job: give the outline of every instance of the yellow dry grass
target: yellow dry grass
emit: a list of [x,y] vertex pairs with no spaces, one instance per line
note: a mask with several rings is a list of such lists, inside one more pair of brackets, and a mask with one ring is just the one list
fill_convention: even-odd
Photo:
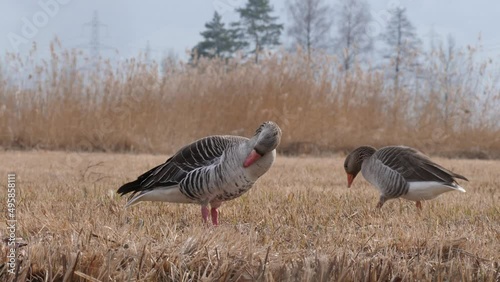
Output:
[[[161,203],[142,203],[127,210],[123,209],[125,200],[114,193],[118,187],[153,166],[164,161],[167,156],[120,154],[49,152],[41,151],[7,151],[0,153],[0,174],[3,178],[0,199],[6,200],[6,174],[13,171],[17,174],[17,196],[18,236],[28,245],[19,248],[20,261],[19,274],[20,281],[60,281],[65,277],[74,281],[385,281],[498,281],[500,277],[500,174],[500,161],[437,159],[439,163],[468,177],[471,181],[463,184],[468,193],[451,192],[424,204],[422,213],[418,213],[413,202],[402,200],[391,200],[379,211],[374,209],[379,194],[360,177],[351,189],[346,189],[346,178],[342,168],[343,155],[320,158],[279,156],[273,168],[259,180],[254,188],[242,197],[221,206],[221,227],[209,228],[202,225],[199,206]],[[13,280],[5,271],[4,264],[0,280]],[[6,237],[5,229],[0,230],[2,238]],[[2,214],[7,212],[2,202]],[[7,253],[4,245],[2,257]]]

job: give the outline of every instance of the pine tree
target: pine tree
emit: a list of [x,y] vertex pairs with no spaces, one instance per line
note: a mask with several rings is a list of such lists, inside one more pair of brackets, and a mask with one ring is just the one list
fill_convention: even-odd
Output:
[[252,47],[250,53],[255,55],[255,62],[258,63],[259,59],[259,53],[267,47],[272,47],[280,44],[279,38],[284,25],[275,23],[279,17],[274,17],[270,15],[272,13],[273,9],[268,0],[249,0],[244,8],[237,9],[240,15],[241,22],[234,25],[240,29],[240,30],[248,42],[251,42]]
[[202,57],[213,58],[217,57],[222,58],[228,58],[232,57],[234,53],[245,46],[244,42],[238,41],[238,30],[226,29],[224,24],[220,15],[215,11],[212,21],[205,24],[206,30],[200,33],[203,36],[204,40],[200,42],[193,48],[192,55],[192,60],[196,55],[196,58]]

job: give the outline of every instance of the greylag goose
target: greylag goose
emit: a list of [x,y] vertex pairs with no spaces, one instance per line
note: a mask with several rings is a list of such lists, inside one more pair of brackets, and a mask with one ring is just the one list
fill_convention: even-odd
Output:
[[[160,201],[178,203],[195,203],[200,204],[203,221],[206,223],[210,212],[213,225],[218,225],[218,208],[222,202],[237,198],[249,190],[256,181],[260,177],[268,171],[274,162],[276,154],[276,149],[281,139],[281,130],[276,123],[269,121],[260,125],[253,137],[249,139],[244,137],[223,135],[206,137],[196,141],[182,148],[164,163],[142,174],[134,181],[125,184],[116,191],[123,196],[128,193],[132,193],[126,205],[127,207],[142,201]],[[207,209],[210,203],[211,210]]]
[[409,200],[416,201],[416,205],[418,209],[422,209],[421,201],[433,199],[443,193],[456,190],[462,192],[467,192],[456,182],[455,178],[462,179],[468,181],[466,177],[450,171],[432,161],[422,153],[413,148],[402,146],[391,146],[382,148],[378,150],[369,146],[361,146],[350,153],[346,158],[344,164],[344,168],[347,174],[348,184],[349,188],[357,174],[361,171],[365,179],[377,188],[380,192],[380,199],[376,208],[381,208],[386,200],[400,197]]

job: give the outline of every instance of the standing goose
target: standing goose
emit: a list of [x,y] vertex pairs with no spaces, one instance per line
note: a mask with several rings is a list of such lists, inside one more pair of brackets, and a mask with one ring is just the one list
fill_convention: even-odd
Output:
[[270,121],[262,123],[252,138],[248,138],[237,136],[209,136],[196,141],[182,148],[164,163],[144,173],[135,180],[120,187],[117,192],[123,196],[128,193],[132,193],[126,206],[130,206],[141,201],[160,201],[178,203],[196,203],[201,205],[201,209],[203,221],[207,222],[209,214],[208,204],[211,206],[211,217],[213,225],[218,225],[218,208],[222,202],[234,199],[242,195],[252,187],[256,180],[268,171],[274,162],[276,154],[275,150],[281,139],[281,131],[276,123]]
[[378,152],[375,148],[367,146],[361,146],[350,153],[346,158],[344,164],[344,168],[347,174],[349,188],[357,174],[361,171],[364,178],[378,189],[381,195],[376,208],[381,208],[386,200],[401,197],[408,200],[416,201],[416,205],[418,209],[422,209],[421,201],[433,199],[443,193],[456,190],[462,192],[467,192],[456,182],[455,178],[462,179],[468,181],[464,176],[454,173],[433,162],[425,155],[413,148],[402,146],[392,146],[381,148]]

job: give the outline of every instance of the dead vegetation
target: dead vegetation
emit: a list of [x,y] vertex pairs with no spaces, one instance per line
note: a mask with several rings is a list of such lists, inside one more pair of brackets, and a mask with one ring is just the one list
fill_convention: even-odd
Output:
[[[220,134],[251,135],[255,127],[263,121],[272,120],[278,123],[284,132],[280,151],[293,155],[330,153],[351,149],[363,144],[381,145],[402,144],[416,147],[428,153],[488,158],[500,157],[500,95],[497,78],[489,70],[496,68],[490,61],[483,64],[475,58],[474,48],[469,48],[469,53],[457,53],[455,57],[457,68],[445,74],[441,63],[429,64],[429,70],[420,70],[428,76],[401,86],[396,100],[390,79],[384,78],[384,69],[367,70],[355,65],[350,73],[342,73],[336,57],[317,53],[310,62],[306,55],[281,52],[263,58],[259,65],[236,59],[227,62],[216,60],[197,62],[196,67],[175,62],[162,66],[144,63],[142,59],[132,59],[118,63],[103,61],[94,66],[80,53],[63,49],[56,41],[51,46],[52,57],[46,61],[36,60],[36,47],[30,57],[24,58],[10,53],[0,65],[0,146],[5,148],[123,152],[171,153],[182,145],[207,135]],[[435,59],[444,54],[434,54]]]
[[[207,228],[201,224],[198,206],[161,203],[143,203],[128,210],[124,210],[125,199],[117,197],[116,188],[152,166],[164,161],[167,156],[29,151],[1,151],[0,176],[12,171],[17,172],[17,195],[19,258],[18,281],[303,281],[500,281],[500,191],[499,162],[488,160],[457,160],[437,159],[441,164],[469,177],[470,183],[462,183],[468,193],[446,193],[437,199],[423,204],[423,211],[419,214],[412,202],[401,200],[388,201],[381,211],[374,210],[378,195],[375,189],[360,178],[351,189],[346,188],[346,178],[342,168],[343,156],[333,156],[329,158],[279,157],[275,165],[250,192],[236,200],[225,203],[221,208],[221,227]],[[4,263],[0,268],[0,280],[12,281]],[[0,199],[6,199],[6,190],[4,186],[0,191]],[[5,229],[1,229],[1,237],[6,238]],[[7,253],[2,245],[2,258]],[[4,204],[1,212],[6,213]]]

